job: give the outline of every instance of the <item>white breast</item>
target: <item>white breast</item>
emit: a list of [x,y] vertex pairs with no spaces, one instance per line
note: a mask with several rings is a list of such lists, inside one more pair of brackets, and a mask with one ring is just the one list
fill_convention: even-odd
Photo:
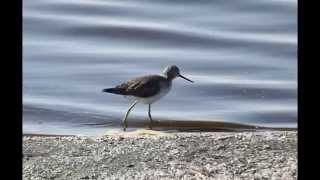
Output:
[[164,96],[169,92],[171,88],[171,84],[167,85],[163,84],[163,85],[159,93],[153,96],[146,98],[137,98],[139,101],[145,104],[151,104],[156,101],[163,97]]

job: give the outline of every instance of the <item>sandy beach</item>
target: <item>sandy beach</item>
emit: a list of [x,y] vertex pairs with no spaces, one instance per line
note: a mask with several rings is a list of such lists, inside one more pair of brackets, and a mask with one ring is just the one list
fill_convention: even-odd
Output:
[[195,132],[165,133],[160,131],[142,130],[123,133],[119,132],[109,133],[102,136],[89,137],[81,136],[55,136],[23,135],[23,179],[146,179],[297,179],[297,131],[270,131],[248,132]]

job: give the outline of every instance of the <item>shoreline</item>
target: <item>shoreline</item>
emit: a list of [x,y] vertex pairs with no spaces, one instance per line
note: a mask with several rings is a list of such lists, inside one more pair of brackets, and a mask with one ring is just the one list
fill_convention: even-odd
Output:
[[109,132],[100,136],[89,137],[85,136],[41,135],[32,134],[23,136],[23,179],[121,179],[188,179],[192,178],[201,179],[265,179],[297,179],[297,131],[275,131],[225,132],[167,132],[147,130],[138,130],[127,132]]
[[[271,129],[255,130],[215,130],[217,129],[204,131],[202,130],[186,130],[166,132],[161,130],[154,130],[152,131],[164,132],[169,134],[188,133],[194,133],[217,132],[215,133],[224,132],[232,132],[236,133],[253,132],[266,132],[281,131],[285,131],[292,132],[298,131],[297,128],[269,128]],[[96,135],[92,136],[86,135],[64,134],[54,134],[36,133],[23,133],[22,136],[25,137],[97,137],[109,135],[107,131],[105,134]],[[130,133],[138,131],[150,131],[147,129],[138,129],[136,130],[123,132],[120,130],[115,132],[122,133]]]
[[[192,132],[246,132],[269,131],[297,131],[297,128],[283,127],[272,127],[253,125],[242,123],[227,122],[219,121],[194,121],[172,120],[163,120],[159,121],[153,121],[153,130],[158,131],[171,133]],[[129,127],[127,132],[137,131],[136,130],[148,129],[148,122],[134,121],[129,123]],[[74,134],[57,134],[35,133],[30,132],[26,133],[23,133],[23,136],[79,136]],[[117,129],[122,132],[122,128],[120,124],[119,126],[111,126],[113,130]],[[96,125],[91,125],[101,128],[101,123]],[[106,133],[110,130],[106,126]],[[100,136],[104,134],[94,135],[95,136]],[[84,134],[80,136],[85,136]]]

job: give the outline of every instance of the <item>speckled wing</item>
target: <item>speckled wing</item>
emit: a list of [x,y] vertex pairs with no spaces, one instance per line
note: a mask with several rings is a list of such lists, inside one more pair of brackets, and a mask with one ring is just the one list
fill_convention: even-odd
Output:
[[124,92],[121,94],[127,95],[131,95],[139,97],[149,97],[153,96],[159,92],[160,90],[160,83],[165,80],[164,77],[157,75],[154,75],[150,76],[146,76],[140,77],[130,80],[129,81],[118,86],[116,86],[116,88]]

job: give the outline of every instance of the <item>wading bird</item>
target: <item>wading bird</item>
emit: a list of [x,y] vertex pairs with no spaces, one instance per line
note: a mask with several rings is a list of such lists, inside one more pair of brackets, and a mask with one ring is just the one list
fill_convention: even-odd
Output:
[[123,119],[123,130],[126,131],[127,125],[127,119],[130,112],[137,103],[141,102],[148,105],[148,114],[150,121],[149,128],[152,129],[151,104],[160,99],[170,91],[172,84],[172,80],[178,77],[182,78],[188,81],[193,82],[193,81],[181,75],[178,67],[174,65],[165,68],[162,75],[149,75],[135,78],[119,85],[113,88],[104,89],[101,91],[115,94],[127,96],[131,96],[134,98],[134,102],[130,106]]

